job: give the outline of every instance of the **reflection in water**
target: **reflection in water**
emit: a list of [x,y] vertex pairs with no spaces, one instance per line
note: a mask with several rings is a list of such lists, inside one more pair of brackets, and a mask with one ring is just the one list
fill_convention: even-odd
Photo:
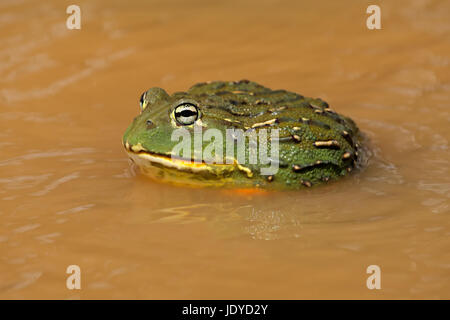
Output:
[[[449,46],[448,1],[405,1],[382,4],[382,31],[369,31],[364,27],[365,10],[358,2],[348,0],[344,4],[292,1],[280,6],[272,2],[240,3],[240,10],[225,2],[180,3],[113,1],[106,7],[99,1],[81,2],[83,21],[81,31],[66,30],[64,8],[50,3],[4,3],[0,17],[0,231],[0,298],[290,298],[450,298],[449,149]],[[367,157],[360,171],[340,181],[302,191],[247,194],[217,189],[192,189],[156,183],[136,173],[127,159],[119,139],[138,111],[138,96],[151,86],[160,86],[171,92],[184,90],[194,83],[209,80],[238,80],[242,78],[328,100],[336,111],[354,118],[368,139]],[[76,292],[65,290],[66,268],[73,263],[79,265],[84,276],[83,290]],[[379,264],[383,275],[382,291],[374,293],[365,287],[367,265]]]

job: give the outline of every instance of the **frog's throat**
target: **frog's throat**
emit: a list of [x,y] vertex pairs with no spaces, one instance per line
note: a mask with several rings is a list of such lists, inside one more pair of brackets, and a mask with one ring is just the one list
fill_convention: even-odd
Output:
[[248,178],[253,177],[253,172],[248,168],[238,163],[236,159],[234,159],[234,163],[230,164],[211,164],[203,162],[196,162],[193,160],[182,159],[161,154],[152,153],[142,149],[137,151],[130,148],[125,148],[129,156],[138,167],[148,167],[158,165],[171,169],[188,172],[197,173],[210,173],[218,176],[222,176],[237,169],[245,173]]

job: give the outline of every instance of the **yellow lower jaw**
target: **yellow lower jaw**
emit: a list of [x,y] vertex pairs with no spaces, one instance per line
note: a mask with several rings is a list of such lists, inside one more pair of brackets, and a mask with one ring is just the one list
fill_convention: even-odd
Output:
[[154,179],[177,184],[196,186],[221,186],[232,183],[233,179],[228,176],[237,168],[243,170],[240,168],[249,169],[233,164],[214,164],[196,163],[179,159],[173,159],[168,157],[156,155],[144,152],[133,152],[127,150],[128,155],[141,171],[144,174]]

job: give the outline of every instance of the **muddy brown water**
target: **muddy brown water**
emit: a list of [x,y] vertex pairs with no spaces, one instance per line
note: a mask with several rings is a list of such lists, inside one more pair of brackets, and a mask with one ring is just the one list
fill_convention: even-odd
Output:
[[[449,173],[450,9],[449,1],[380,1],[382,30],[366,29],[366,1],[175,1],[78,1],[82,15],[81,30],[66,30],[66,4],[59,1],[2,1],[0,5],[0,298],[55,298],[70,299],[103,298],[257,298],[287,299],[308,298],[450,298],[450,177]],[[138,111],[139,94],[155,85],[172,92],[185,90],[194,83],[210,80],[239,80],[247,78],[272,88],[282,88],[327,100],[336,111],[352,117],[371,140],[373,154],[365,170],[322,188],[265,195],[239,195],[226,191],[176,187],[151,181],[133,170],[120,142],[122,134]],[[66,267],[74,264],[81,267],[81,290],[66,289]],[[381,267],[381,290],[369,290],[366,286],[368,265]]]

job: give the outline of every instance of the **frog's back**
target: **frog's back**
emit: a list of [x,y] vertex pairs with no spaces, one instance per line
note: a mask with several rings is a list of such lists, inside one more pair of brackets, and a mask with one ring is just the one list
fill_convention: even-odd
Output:
[[208,83],[199,83],[189,89],[188,94],[197,100],[202,101],[202,105],[206,108],[203,116],[206,122],[218,126],[227,126],[244,130],[279,129],[279,170],[275,175],[265,176],[260,176],[257,183],[261,185],[284,186],[292,188],[294,186],[310,186],[343,176],[358,166],[360,154],[360,133],[355,123],[350,119],[337,113],[329,107],[327,103],[320,99],[314,99],[284,90],[272,90],[254,82],[244,80],[236,82],[217,81]]

